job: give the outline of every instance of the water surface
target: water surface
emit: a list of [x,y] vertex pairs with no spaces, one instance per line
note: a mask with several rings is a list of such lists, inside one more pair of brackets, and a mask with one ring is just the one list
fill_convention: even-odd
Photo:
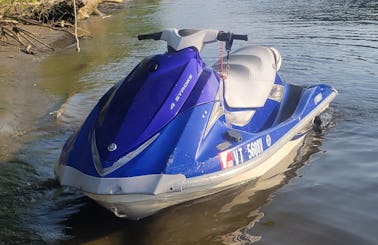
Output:
[[[378,208],[378,122],[377,78],[378,64],[378,3],[374,1],[293,1],[248,1],[244,0],[176,1],[132,1],[118,13],[91,26],[95,37],[81,42],[81,52],[77,54],[73,48],[58,52],[38,63],[35,69],[25,69],[23,73],[0,68],[0,240],[6,244],[20,243],[105,244],[247,244],[255,242],[259,244],[377,244]],[[280,73],[284,80],[303,85],[326,83],[336,87],[340,94],[332,104],[328,114],[331,125],[322,132],[309,135],[298,156],[287,160],[281,167],[261,181],[253,182],[218,195],[170,208],[139,222],[119,219],[76,191],[58,186],[54,179],[53,169],[64,141],[77,129],[101,95],[116,82],[127,74],[144,56],[164,51],[164,43],[152,41],[137,42],[136,36],[141,33],[159,31],[166,27],[189,28],[216,28],[249,35],[249,43],[273,46],[280,51],[283,61]],[[219,55],[219,45],[209,45],[203,53],[204,60],[215,63]],[[235,49],[244,43],[235,43]]]

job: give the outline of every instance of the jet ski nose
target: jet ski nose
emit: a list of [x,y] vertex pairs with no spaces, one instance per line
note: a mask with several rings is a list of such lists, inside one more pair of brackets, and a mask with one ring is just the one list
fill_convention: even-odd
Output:
[[93,134],[92,139],[92,144],[91,148],[92,154],[92,158],[96,169],[98,173],[102,176],[106,175],[112,172],[130,162],[138,156],[158,138],[159,133],[153,136],[138,147],[137,148],[127,152],[128,153],[123,153],[123,151],[118,149],[118,144],[114,143],[109,144],[106,150],[109,154],[101,155],[96,142],[96,138]]
[[[98,112],[99,116],[95,128],[95,142],[93,143],[96,147],[102,160],[111,163],[117,161],[124,156],[137,149],[157,133],[179,114],[184,104],[188,98],[199,77],[202,72],[204,64],[194,49],[187,49],[182,51],[167,55],[160,55],[147,58],[136,67],[131,74],[122,81],[117,89],[102,100],[100,104]],[[106,167],[110,167],[105,163]]]

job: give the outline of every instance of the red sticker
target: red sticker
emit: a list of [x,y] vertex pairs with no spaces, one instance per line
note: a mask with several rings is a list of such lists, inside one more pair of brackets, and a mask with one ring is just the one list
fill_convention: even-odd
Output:
[[219,158],[220,158],[222,170],[223,169],[229,168],[234,166],[233,156],[231,151],[225,151],[218,154]]

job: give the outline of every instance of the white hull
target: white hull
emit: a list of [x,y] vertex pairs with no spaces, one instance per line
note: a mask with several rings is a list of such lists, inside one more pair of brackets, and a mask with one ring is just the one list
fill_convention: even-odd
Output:
[[303,142],[304,136],[288,142],[261,164],[242,173],[233,175],[233,176],[225,180],[220,175],[219,177],[223,181],[208,181],[201,185],[198,183],[202,177],[193,178],[194,181],[188,178],[181,192],[164,193],[156,195],[143,194],[109,195],[101,195],[90,193],[84,193],[89,197],[93,199],[103,206],[110,210],[119,217],[122,217],[130,219],[140,219],[151,215],[164,208],[220,192],[221,191],[256,179],[263,175],[283,160],[287,155],[300,147]]

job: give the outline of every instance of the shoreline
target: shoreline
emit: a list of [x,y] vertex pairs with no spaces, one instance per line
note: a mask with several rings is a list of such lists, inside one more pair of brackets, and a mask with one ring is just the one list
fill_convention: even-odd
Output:
[[[19,23],[17,26],[35,35],[38,39],[52,48],[53,50],[42,44],[37,42],[35,47],[35,53],[30,54],[23,52],[16,42],[12,42],[8,45],[4,44],[5,45],[0,44],[0,66],[6,66],[8,62],[4,62],[3,58],[10,59],[33,60],[33,57],[43,58],[44,57],[66,48],[76,43],[76,38],[74,34],[66,30],[68,29],[51,28],[48,26],[43,25],[23,24]],[[91,34],[87,28],[84,27],[94,23],[93,19],[103,19],[109,17],[117,11],[123,9],[128,1],[126,0],[111,0],[99,3],[95,9],[101,12],[95,12],[87,18],[78,21],[78,27],[84,34],[79,37],[79,41],[87,38],[91,38]]]
[[[0,88],[0,128],[0,163],[8,161],[14,157],[14,153],[20,149],[24,143],[29,141],[33,136],[33,132],[35,128],[34,124],[36,120],[46,114],[45,108],[50,103],[49,98],[45,98],[44,92],[38,85],[38,78],[34,75],[42,61],[51,56],[56,54],[65,49],[72,48],[75,43],[75,37],[71,34],[67,32],[58,30],[53,30],[47,27],[34,25],[25,25],[24,28],[33,33],[42,41],[53,47],[54,51],[45,48],[33,55],[22,52],[18,46],[6,46],[0,45]],[[99,8],[104,8],[103,13],[108,15],[113,14],[126,7],[127,1],[120,3],[103,3]],[[102,21],[103,17],[94,15],[89,18],[79,22],[79,27],[88,29],[93,26]],[[36,105],[31,110],[26,109],[28,104]]]
[[[18,45],[0,45],[0,79],[3,71],[12,70],[17,70],[26,67],[30,69],[38,62],[45,58],[71,46],[75,44],[76,40],[74,35],[62,29],[63,30],[52,29],[47,26],[37,25],[19,25],[23,28],[37,36],[42,41],[54,49],[53,51],[41,45],[37,48],[37,52],[34,54],[28,54],[22,51]],[[128,0],[124,0],[121,2],[104,2],[99,4],[98,9],[106,16],[92,15],[89,18],[78,21],[78,27],[88,34],[80,38],[80,41],[92,37],[87,26],[96,25],[96,22],[108,17],[120,10],[124,8],[129,1]],[[1,132],[1,124],[0,126],[0,134]],[[1,82],[7,82],[5,81],[0,81]]]

